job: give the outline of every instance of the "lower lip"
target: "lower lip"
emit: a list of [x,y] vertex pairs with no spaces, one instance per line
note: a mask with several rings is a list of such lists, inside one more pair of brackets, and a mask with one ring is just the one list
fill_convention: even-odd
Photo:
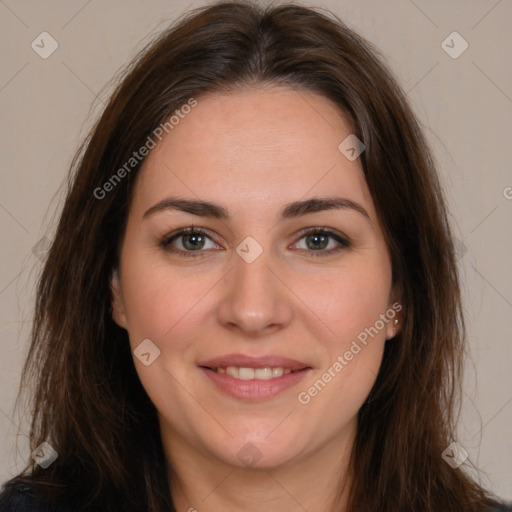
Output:
[[308,368],[287,374],[274,378],[266,380],[259,380],[255,379],[245,380],[237,379],[226,374],[220,374],[213,370],[202,367],[200,367],[207,377],[213,381],[222,391],[236,398],[250,400],[260,400],[270,398],[298,384],[312,369]]

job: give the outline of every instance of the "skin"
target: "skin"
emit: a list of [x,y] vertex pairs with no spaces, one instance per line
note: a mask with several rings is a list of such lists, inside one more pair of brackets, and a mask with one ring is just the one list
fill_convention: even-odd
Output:
[[[150,339],[162,353],[149,367],[133,357],[140,380],[158,411],[164,451],[179,483],[170,485],[177,510],[205,512],[227,510],[266,511],[333,510],[336,494],[344,488],[337,510],[344,509],[350,482],[348,458],[357,428],[356,416],[374,384],[382,359],[385,342],[396,334],[398,328],[391,320],[306,406],[298,401],[297,394],[310,388],[365,328],[372,326],[394,301],[389,254],[359,160],[349,161],[337,147],[353,130],[333,103],[315,93],[274,86],[226,93],[213,93],[197,98],[199,104],[150,152],[138,177],[122,247],[120,267],[111,282],[114,320],[128,331],[132,351],[145,339]],[[199,361],[231,353],[258,355],[276,354],[294,358],[312,367],[310,374],[296,386],[264,401],[252,402],[234,398],[217,389],[197,366]],[[203,217],[169,209],[142,219],[149,207],[170,195],[219,202],[231,212],[229,221]],[[358,202],[367,212],[370,219],[351,209],[327,210],[278,222],[278,214],[287,202],[334,195]],[[201,257],[181,257],[158,244],[167,235],[191,225],[208,230]],[[328,227],[351,239],[351,245],[329,255],[326,251],[340,244],[330,237],[328,248],[316,249],[299,230],[309,228]],[[235,248],[249,235],[263,248],[263,253],[250,264],[238,255]],[[255,466],[248,467],[236,455],[248,442],[256,446],[262,456]],[[171,244],[177,250],[193,252],[181,236]]]

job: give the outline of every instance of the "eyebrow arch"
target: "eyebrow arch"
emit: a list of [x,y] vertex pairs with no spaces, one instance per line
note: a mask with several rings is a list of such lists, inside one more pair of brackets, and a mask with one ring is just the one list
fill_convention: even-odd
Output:
[[[308,214],[326,210],[338,209],[347,209],[355,211],[361,214],[371,223],[370,217],[366,210],[358,203],[349,199],[337,197],[316,197],[305,200],[293,202],[285,205],[281,212],[280,221],[295,218]],[[169,197],[160,201],[148,209],[143,215],[143,219],[162,211],[171,210],[177,210],[203,217],[210,217],[218,219],[229,219],[230,217],[227,209],[218,204],[207,201],[185,199],[174,197]]]

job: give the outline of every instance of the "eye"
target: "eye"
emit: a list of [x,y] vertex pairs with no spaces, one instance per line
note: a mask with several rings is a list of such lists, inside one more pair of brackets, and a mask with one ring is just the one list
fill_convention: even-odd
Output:
[[[203,255],[194,253],[205,252],[200,250],[205,248],[207,239],[213,243],[214,248],[220,248],[204,230],[192,227],[180,229],[179,231],[167,236],[158,244],[165,249],[180,256],[189,257],[198,257]],[[181,247],[176,248],[173,242],[177,242]]]
[[[302,231],[300,240],[306,240],[306,249],[300,248],[300,250],[304,250],[308,252],[313,256],[327,256],[347,248],[351,245],[347,238],[332,229],[325,227],[319,227],[315,228],[309,228]],[[323,250],[329,246],[329,241],[335,241],[334,246],[327,250]],[[297,242],[294,246],[298,246]]]

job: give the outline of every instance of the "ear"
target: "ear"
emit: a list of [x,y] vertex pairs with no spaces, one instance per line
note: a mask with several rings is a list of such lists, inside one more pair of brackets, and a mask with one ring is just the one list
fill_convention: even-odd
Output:
[[116,324],[121,327],[126,329],[127,327],[126,317],[124,303],[122,296],[122,292],[118,270],[114,269],[112,273],[110,284],[111,294],[111,299],[112,317]]

